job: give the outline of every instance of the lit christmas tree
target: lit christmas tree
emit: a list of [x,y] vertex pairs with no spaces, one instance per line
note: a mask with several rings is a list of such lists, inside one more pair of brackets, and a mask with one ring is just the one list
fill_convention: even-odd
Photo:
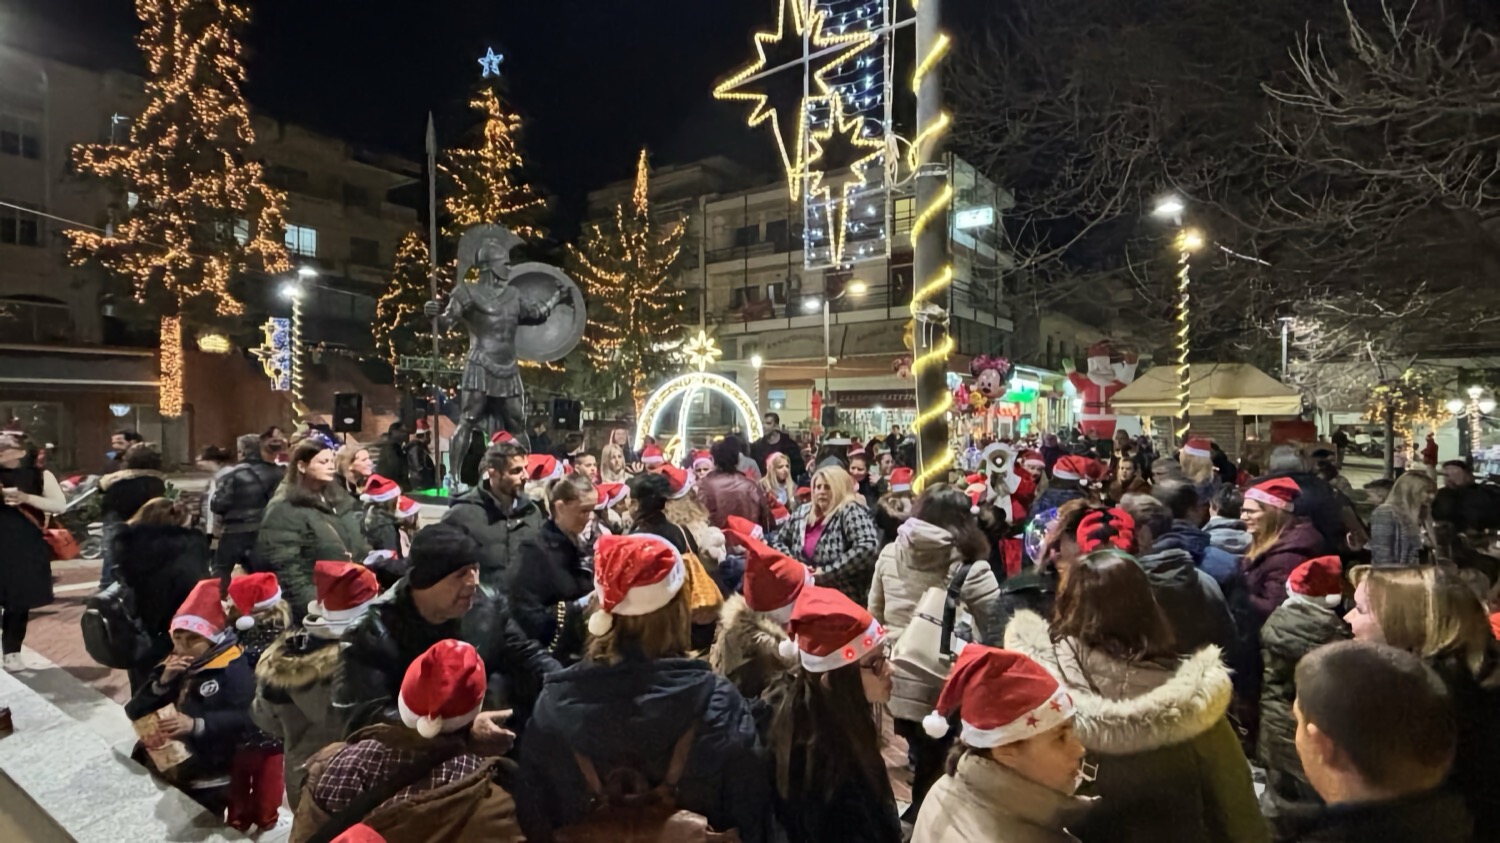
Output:
[[246,159],[255,137],[241,89],[244,77],[238,33],[248,24],[249,9],[228,0],[136,0],[136,11],[144,26],[137,40],[147,60],[146,108],[132,123],[128,144],[84,144],[73,150],[78,171],[106,179],[122,194],[133,194],[133,202],[109,232],[68,230],[74,263],[95,261],[131,282],[134,298],[161,317],[161,361],[160,412],[167,417],[181,415],[183,402],[183,321],[207,321],[240,314],[243,308],[230,291],[230,280],[252,267],[274,274],[290,269],[284,245],[283,194],[264,185],[261,165]]
[[[401,368],[402,356],[415,356],[430,359],[432,352],[432,321],[423,315],[423,307],[431,298],[428,249],[424,239],[417,232],[409,232],[397,248],[391,279],[384,294],[378,299],[374,332],[377,351],[396,371],[398,383],[423,391],[430,391],[430,366]],[[458,377],[452,370],[461,369],[466,345],[461,331],[449,330],[441,339],[442,360],[439,383],[446,388],[456,386]],[[443,274],[440,269],[439,287],[451,288],[451,271]]]
[[590,360],[600,370],[618,373],[638,411],[648,392],[652,378],[673,370],[676,351],[663,339],[681,334],[680,314],[685,293],[672,284],[673,269],[680,254],[685,225],[681,222],[660,225],[652,220],[647,192],[649,172],[646,151],[641,152],[634,191],[630,205],[618,205],[611,221],[586,225],[579,246],[569,246],[569,273],[581,283],[591,316],[584,340]]
[[543,233],[538,223],[547,203],[522,177],[523,160],[519,148],[521,118],[507,109],[493,88],[485,87],[469,105],[484,115],[477,144],[448,151],[449,163],[438,168],[456,188],[443,204],[449,218],[447,230],[449,236],[456,237],[472,225],[502,224],[524,239],[533,240]]

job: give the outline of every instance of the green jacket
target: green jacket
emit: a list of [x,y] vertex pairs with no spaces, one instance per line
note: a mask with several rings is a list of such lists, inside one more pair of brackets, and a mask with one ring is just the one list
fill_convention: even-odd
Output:
[[330,484],[321,496],[314,496],[303,490],[282,488],[266,508],[257,539],[256,552],[259,562],[277,575],[283,594],[298,621],[306,612],[308,603],[316,597],[313,581],[313,569],[317,561],[332,560],[362,563],[370,551],[362,532],[362,513],[356,500],[336,484]]
[[518,498],[510,512],[503,512],[501,503],[489,490],[485,482],[455,499],[441,523],[457,526],[477,541],[481,548],[480,579],[483,585],[500,592],[508,592],[508,573],[514,560],[519,560],[523,543],[538,538],[546,515],[537,503],[524,495]]
[[1326,644],[1350,638],[1350,634],[1340,618],[1337,609],[1314,605],[1308,599],[1292,596],[1272,612],[1260,633],[1264,666],[1261,694],[1261,720],[1257,749],[1258,762],[1266,768],[1291,775],[1303,782],[1307,782],[1295,745],[1296,723],[1292,708],[1296,695],[1294,676],[1296,666],[1303,656]]

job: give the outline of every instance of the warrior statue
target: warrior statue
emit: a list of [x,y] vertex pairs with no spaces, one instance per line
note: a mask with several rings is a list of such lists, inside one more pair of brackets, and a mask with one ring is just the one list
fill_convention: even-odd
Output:
[[[454,477],[463,465],[476,426],[488,420],[493,430],[505,429],[519,442],[527,443],[525,394],[518,367],[518,357],[549,362],[565,356],[581,338],[584,316],[582,297],[573,281],[554,267],[537,263],[510,267],[510,252],[523,241],[501,225],[479,225],[465,231],[459,242],[458,271],[453,294],[445,306],[439,301],[428,302],[423,310],[441,332],[462,321],[469,328],[470,344],[460,385],[460,420],[453,437],[450,477]],[[478,280],[471,282],[466,278],[471,267],[477,270]]]

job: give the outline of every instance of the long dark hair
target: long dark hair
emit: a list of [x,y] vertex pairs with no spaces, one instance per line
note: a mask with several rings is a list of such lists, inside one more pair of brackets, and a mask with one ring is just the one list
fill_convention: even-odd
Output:
[[1173,635],[1152,593],[1150,582],[1136,561],[1122,553],[1107,550],[1088,554],[1069,566],[1062,580],[1055,603],[1051,634],[1054,643],[1067,637],[1117,659],[1131,661],[1148,661],[1174,656]]
[[989,560],[989,542],[980,528],[976,517],[971,511],[972,502],[968,496],[958,489],[948,484],[936,484],[925,489],[915,503],[910,517],[941,527],[948,531],[966,561]]
[[[794,667],[776,678],[763,696],[773,712],[768,737],[774,757],[777,790],[784,800],[811,794],[827,802],[845,781],[855,776],[874,793],[889,792],[874,711],[864,694],[860,665],[851,663],[822,675]],[[801,781],[792,781],[793,757],[800,759]]]
[[333,499],[348,497],[349,493],[339,481],[337,476],[321,490],[321,495],[307,488],[303,481],[305,474],[304,466],[321,453],[329,449],[326,444],[314,438],[308,438],[298,443],[291,455],[282,484],[282,494],[288,501],[307,506],[323,506],[325,501],[331,503]]

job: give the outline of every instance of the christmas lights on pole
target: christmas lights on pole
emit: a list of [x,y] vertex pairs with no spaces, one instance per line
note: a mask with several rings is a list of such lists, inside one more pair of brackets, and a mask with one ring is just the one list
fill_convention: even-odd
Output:
[[1175,314],[1176,371],[1178,383],[1178,407],[1174,415],[1176,420],[1173,445],[1179,446],[1186,442],[1190,430],[1191,370],[1189,361],[1191,324],[1190,295],[1192,255],[1202,249],[1205,243],[1202,233],[1197,230],[1183,225],[1186,203],[1181,197],[1169,194],[1158,199],[1152,211],[1152,216],[1169,221],[1178,228],[1172,245],[1178,254],[1177,287],[1177,300]]

